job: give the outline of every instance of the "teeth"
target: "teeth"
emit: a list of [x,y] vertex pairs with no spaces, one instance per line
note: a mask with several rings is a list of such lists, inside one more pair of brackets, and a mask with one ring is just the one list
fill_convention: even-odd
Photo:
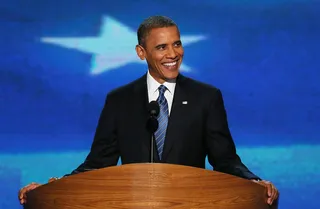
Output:
[[173,62],[171,63],[165,63],[162,65],[168,66],[172,66],[176,65],[177,62]]

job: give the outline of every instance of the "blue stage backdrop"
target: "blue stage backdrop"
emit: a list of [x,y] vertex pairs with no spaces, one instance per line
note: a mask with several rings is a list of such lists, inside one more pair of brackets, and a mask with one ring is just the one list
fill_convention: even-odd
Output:
[[[173,18],[180,27],[185,54],[182,72],[186,75],[218,87],[224,95],[230,126],[239,154],[250,169],[263,178],[274,182],[281,192],[280,209],[319,209],[320,179],[320,134],[319,130],[320,110],[320,75],[319,70],[320,2],[311,0],[277,0],[243,1],[230,0],[218,1],[201,0],[152,1],[148,0],[134,1],[122,1],[95,0],[89,1],[67,0],[54,1],[44,0],[21,1],[15,0],[2,0],[0,8],[0,140],[0,184],[2,188],[0,192],[0,209],[19,209],[17,194],[19,188],[33,181],[44,183],[52,176],[60,176],[71,171],[83,161],[90,147],[97,122],[106,94],[112,89],[129,82],[145,73],[147,66],[137,58],[134,49],[136,42],[136,30],[143,19],[151,15],[161,14]],[[207,168],[212,169],[208,163]]]

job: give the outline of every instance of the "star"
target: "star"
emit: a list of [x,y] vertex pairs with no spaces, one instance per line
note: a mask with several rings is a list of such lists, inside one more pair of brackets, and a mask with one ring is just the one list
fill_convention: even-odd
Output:
[[[95,37],[61,37],[57,38],[51,37],[44,37],[40,39],[43,43],[54,44],[63,47],[80,51],[86,53],[92,54],[91,67],[90,73],[94,75],[100,74],[104,72],[124,66],[130,63],[145,63],[145,61],[139,59],[134,50],[137,42],[136,33],[127,26],[109,16],[104,16],[102,22],[101,30],[99,36]],[[206,37],[201,35],[189,36],[185,36],[181,35],[181,40],[184,46],[188,46],[189,45],[205,39]],[[192,69],[182,63],[181,68],[182,71],[189,71]]]

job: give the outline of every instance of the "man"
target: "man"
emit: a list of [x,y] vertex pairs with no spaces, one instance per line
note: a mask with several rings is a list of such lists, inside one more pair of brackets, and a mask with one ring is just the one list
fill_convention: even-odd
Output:
[[[159,126],[155,133],[155,162],[177,164],[205,168],[205,160],[206,156],[215,170],[251,180],[267,187],[268,205],[272,203],[278,196],[278,192],[272,183],[262,180],[251,172],[241,161],[236,153],[236,149],[228,127],[227,119],[222,96],[220,90],[212,86],[195,81],[180,74],[179,69],[183,59],[184,52],[180,38],[180,34],[177,26],[171,19],[161,16],[154,16],[145,20],[138,29],[138,44],[136,48],[137,54],[141,60],[146,60],[148,65],[148,72],[140,78],[111,92],[107,96],[98,124],[91,150],[86,159],[71,175],[95,169],[116,165],[120,156],[123,164],[150,162],[150,133],[146,127],[149,116],[147,104],[156,99],[161,109],[158,117]],[[33,183],[20,190],[19,197],[22,204],[26,202],[26,193],[41,184]]]

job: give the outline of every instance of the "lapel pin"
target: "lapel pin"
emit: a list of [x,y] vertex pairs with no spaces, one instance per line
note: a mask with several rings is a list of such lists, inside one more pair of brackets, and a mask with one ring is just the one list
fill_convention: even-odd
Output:
[[188,104],[188,102],[187,101],[183,101],[182,104]]

